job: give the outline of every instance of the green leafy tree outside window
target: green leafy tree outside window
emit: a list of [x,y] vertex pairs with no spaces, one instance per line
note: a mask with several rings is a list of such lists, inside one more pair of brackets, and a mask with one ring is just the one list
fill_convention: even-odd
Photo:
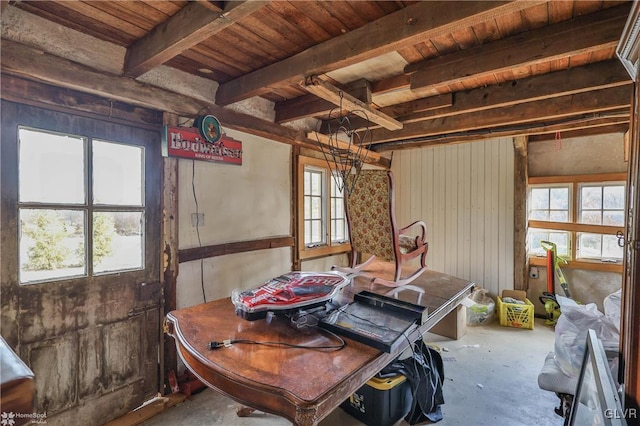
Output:
[[63,221],[61,221],[56,212],[46,210],[42,210],[34,214],[31,222],[32,226],[25,227],[23,231],[26,235],[34,240],[34,244],[27,250],[28,258],[26,268],[30,270],[53,270],[63,267],[69,251],[63,244],[63,240],[67,235],[67,228]]

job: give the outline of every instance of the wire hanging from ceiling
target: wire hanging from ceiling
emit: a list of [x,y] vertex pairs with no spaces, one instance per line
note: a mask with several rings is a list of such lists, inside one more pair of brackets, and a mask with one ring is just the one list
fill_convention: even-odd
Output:
[[[336,185],[340,192],[346,191],[348,195],[352,191],[364,165],[372,142],[372,135],[369,127],[370,123],[367,113],[363,110],[356,110],[344,112],[342,104],[343,92],[340,92],[340,105],[330,110],[325,121],[319,121],[315,133],[318,144],[331,171]],[[365,125],[354,128],[353,123],[362,121],[360,117],[365,118]],[[324,128],[325,132],[321,132]]]

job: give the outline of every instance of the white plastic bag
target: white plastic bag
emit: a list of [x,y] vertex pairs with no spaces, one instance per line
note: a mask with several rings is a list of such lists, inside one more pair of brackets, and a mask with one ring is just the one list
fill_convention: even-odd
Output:
[[616,327],[619,332],[620,328],[621,302],[621,288],[615,292],[609,295],[604,299],[603,303],[604,313],[611,321]]
[[559,295],[555,295],[561,310],[561,314],[555,326],[555,340],[554,349],[556,362],[564,373],[572,377],[578,377],[582,363],[585,349],[587,333],[589,329],[593,329],[598,337],[602,342],[605,351],[610,350],[614,351],[618,349],[619,341],[619,332],[617,328],[609,318],[599,311],[594,303],[579,305],[575,301]]
[[467,325],[473,326],[478,325],[484,325],[490,323],[494,317],[495,307],[495,303],[491,297],[487,294],[487,290],[480,288],[476,288],[468,298],[474,303],[467,307]]

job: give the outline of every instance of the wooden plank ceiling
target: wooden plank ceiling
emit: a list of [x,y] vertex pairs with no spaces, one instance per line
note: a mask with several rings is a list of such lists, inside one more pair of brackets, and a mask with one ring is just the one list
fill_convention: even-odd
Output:
[[[368,111],[375,150],[380,151],[509,135],[530,135],[537,138],[584,133],[623,131],[628,127],[631,82],[614,52],[630,10],[630,1],[369,1],[249,1],[245,2],[187,1],[10,1],[8,5],[127,49],[122,78],[136,78],[161,64],[219,82],[215,103],[221,107],[258,96],[274,102],[275,122],[284,125],[303,118],[321,119],[344,98]],[[364,119],[353,123],[358,126],[368,125]]]

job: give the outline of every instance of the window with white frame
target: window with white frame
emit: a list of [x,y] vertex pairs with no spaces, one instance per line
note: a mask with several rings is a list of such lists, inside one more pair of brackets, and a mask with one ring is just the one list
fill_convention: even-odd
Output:
[[624,229],[625,187],[624,174],[610,174],[530,178],[528,205],[529,228],[527,242],[529,256],[546,256],[546,252],[541,245],[541,241],[549,241],[556,244],[558,254],[570,262],[581,264],[597,262],[602,263],[621,263],[623,256],[623,250],[618,244],[616,233]]
[[346,217],[343,194],[340,188],[340,174],[330,170],[325,161],[307,157],[300,157],[300,175],[302,183],[300,205],[300,233],[302,237],[300,254],[302,258],[328,255],[349,250],[348,239],[348,227]]
[[145,242],[144,237],[145,222],[144,147],[91,138],[86,136],[57,133],[22,127],[18,129],[19,147],[19,178],[18,191],[20,284],[24,284],[76,277],[83,277],[145,268]]
[[[549,222],[568,222],[571,215],[571,185],[534,185],[530,187],[529,194],[529,220]],[[558,255],[568,256],[570,252],[570,237],[569,232],[551,229],[529,228],[528,253],[536,255],[545,255],[546,251],[541,247],[541,241],[547,241],[555,243]]]
[[[624,227],[625,184],[620,182],[614,183],[580,184],[578,222],[583,224]],[[623,248],[619,246],[616,235],[588,232],[579,232],[577,236],[577,258],[592,259],[604,259],[621,260],[623,256]]]

